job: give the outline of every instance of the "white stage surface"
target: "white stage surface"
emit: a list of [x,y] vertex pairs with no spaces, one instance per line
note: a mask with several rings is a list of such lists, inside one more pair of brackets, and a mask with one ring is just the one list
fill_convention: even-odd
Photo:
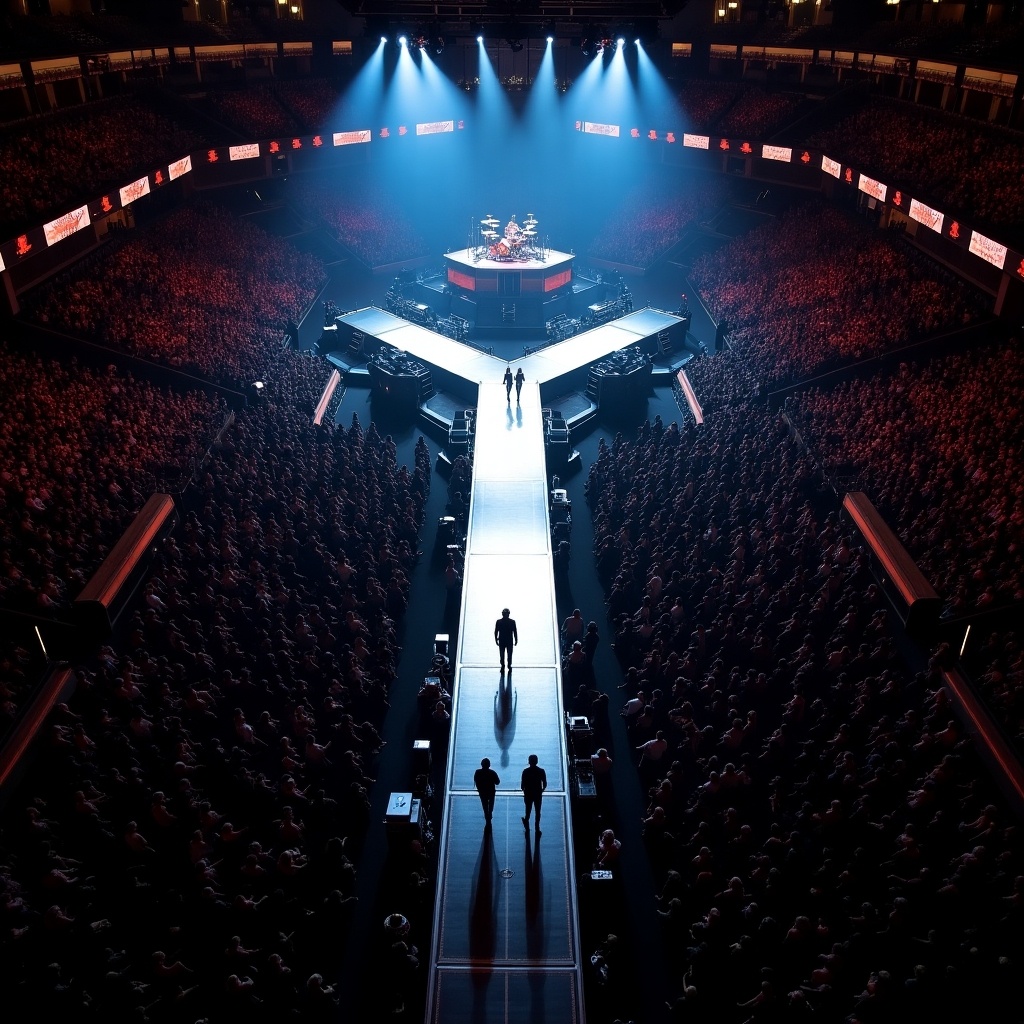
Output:
[[546,259],[512,257],[503,259],[497,259],[487,256],[476,258],[477,249],[462,249],[445,255],[445,259],[452,265],[469,272],[480,270],[503,271],[551,271],[571,265],[575,258],[573,254],[551,249],[545,250]]
[[[458,643],[453,664],[452,730],[447,765],[444,812],[439,833],[439,862],[426,1021],[430,1024],[581,1024],[584,1018],[570,802],[559,655],[559,630],[554,587],[541,396],[537,384],[526,383],[519,403],[509,403],[499,379],[478,389],[476,438]],[[547,775],[540,832],[522,826],[524,803],[519,785],[529,754],[536,754]],[[472,776],[484,755],[490,758],[500,777],[491,829],[487,828]],[[500,670],[494,623],[507,604],[520,633],[511,671]]]
[[[371,307],[338,317],[339,322],[403,351],[424,363],[445,370],[473,384],[501,380],[507,361],[408,322],[383,310]],[[638,343],[683,320],[678,316],[651,308],[645,308],[511,362],[514,367],[522,367],[527,380],[543,385],[575,371],[581,366],[598,361],[619,350]]]

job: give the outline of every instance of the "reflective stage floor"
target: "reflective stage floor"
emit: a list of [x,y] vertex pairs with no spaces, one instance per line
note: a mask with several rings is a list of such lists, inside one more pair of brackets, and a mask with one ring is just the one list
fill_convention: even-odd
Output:
[[[546,474],[539,384],[527,381],[519,404],[507,402],[502,384],[481,384],[478,400],[473,484],[469,516],[458,649],[453,658],[453,718],[447,765],[447,796],[440,835],[438,884],[427,1017],[434,1022],[521,1022],[571,1024],[584,1018],[569,799],[560,683],[558,629],[553,580]],[[524,828],[520,775],[532,753],[547,773],[548,787],[542,802],[541,835]],[[472,777],[484,756],[501,778],[491,830],[487,830]],[[510,609],[519,634],[511,672],[501,673],[493,630],[504,606]]]

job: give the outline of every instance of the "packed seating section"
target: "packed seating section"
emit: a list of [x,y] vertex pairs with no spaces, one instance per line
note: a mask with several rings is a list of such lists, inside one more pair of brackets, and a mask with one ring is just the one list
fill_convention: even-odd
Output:
[[320,260],[209,203],[198,203],[175,211],[162,220],[156,230],[125,238],[44,285],[26,304],[32,318],[41,324],[237,388],[254,383],[280,350],[288,321],[301,319],[326,279]]
[[[914,673],[900,659],[884,601],[820,474],[839,458],[855,463],[872,495],[957,613],[1020,598],[1019,342],[802,393],[789,410],[810,448],[800,449],[782,418],[750,400],[760,384],[788,382],[971,321],[978,311],[968,291],[846,215],[813,203],[701,260],[693,274],[714,314],[730,321],[734,349],[688,368],[708,420],[702,428],[644,424],[636,440],[605,445],[588,474],[597,558],[629,699],[644,694],[629,731],[637,746],[662,729],[670,745],[661,762],[637,766],[651,793],[645,840],[656,878],[679,1016],[767,1019],[773,1014],[883,1020],[931,1006],[950,1016],[971,1012],[980,985],[994,1004],[1010,997],[1020,912],[1019,839],[938,682],[948,650]],[[311,428],[307,416],[328,374],[319,362],[279,350],[282,322],[309,307],[323,273],[318,262],[205,204],[169,215],[159,238],[131,238],[52,283],[29,306],[40,322],[236,386],[261,376],[269,397],[240,415],[186,494],[184,526],[165,544],[121,644],[79,668],[79,694],[50,720],[47,753],[7,810],[0,857],[8,969],[40,1003],[85,1019],[194,1015],[208,1007],[276,1019],[291,1010],[315,1020],[337,1012],[332,993],[311,982],[326,966],[323,937],[344,935],[373,769],[431,471],[424,443],[411,470],[397,465],[394,443],[370,426]],[[0,352],[0,389],[5,391],[2,602],[61,608],[155,486],[190,469],[223,420],[224,404],[199,392],[170,392],[122,373]],[[366,262],[391,262],[403,247],[383,230],[387,196],[351,210],[310,189],[305,199]],[[1008,731],[1021,733],[1019,637],[997,634],[980,647],[972,666]],[[4,647],[3,715],[14,716],[27,691],[28,655]],[[649,229],[657,235],[663,196],[653,196]],[[638,243],[624,252],[649,262],[659,254]],[[692,212],[673,213],[666,240]]]
[[[634,755],[650,798],[643,838],[660,890],[658,899],[677,1020],[707,1015],[726,1020],[806,1019],[893,1020],[932,1004],[953,1020],[970,1009],[973,988],[959,979],[982,978],[988,995],[1000,1000],[1015,984],[1004,955],[1013,946],[1019,881],[999,867],[1020,854],[1014,827],[941,688],[939,656],[919,672],[908,671],[898,653],[885,600],[866,567],[865,554],[836,518],[834,500],[778,415],[740,401],[709,416],[702,428],[644,424],[637,438],[603,447],[588,476],[596,559],[608,589],[608,611],[625,675],[623,711],[634,748],[663,732],[668,745],[657,759]],[[964,943],[964,934],[984,935],[983,942]]]

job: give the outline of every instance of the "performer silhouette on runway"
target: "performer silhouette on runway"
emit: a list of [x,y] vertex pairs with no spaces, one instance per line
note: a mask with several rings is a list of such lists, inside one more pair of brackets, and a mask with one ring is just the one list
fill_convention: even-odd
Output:
[[528,766],[524,768],[521,777],[521,789],[524,795],[525,807],[525,815],[522,819],[525,829],[528,829],[531,809],[535,812],[535,831],[538,836],[541,834],[540,825],[542,797],[547,787],[547,779],[545,770],[538,765],[538,758],[537,754],[530,754],[528,760]]
[[507,397],[507,401],[510,405],[510,395],[514,380],[510,366],[507,365],[503,380],[506,388]]
[[505,669],[506,654],[509,672],[512,666],[512,654],[513,646],[518,644],[518,634],[515,620],[510,618],[510,609],[504,608],[502,612],[502,617],[496,621],[494,635],[496,644],[499,648],[501,669]]
[[515,378],[515,382],[517,394],[517,404],[519,404],[522,387],[525,380],[525,376],[522,367],[518,367]]
[[485,826],[490,829],[492,818],[496,788],[500,783],[500,779],[496,772],[490,767],[491,761],[485,756],[481,761],[481,767],[474,773],[474,783],[479,795],[485,816]]

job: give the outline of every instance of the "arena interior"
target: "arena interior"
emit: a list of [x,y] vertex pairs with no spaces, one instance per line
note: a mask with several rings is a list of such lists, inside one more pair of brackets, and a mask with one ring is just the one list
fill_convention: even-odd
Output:
[[[203,1024],[237,1021],[622,1024],[1018,1020],[1024,919],[1022,601],[1024,597],[1024,94],[1022,4],[899,0],[470,0],[462,5],[411,0],[4,0],[0,50],[0,532],[0,886],[8,1019]],[[543,820],[522,818],[521,774],[532,752],[546,771]],[[490,632],[505,606],[519,627],[506,670]],[[473,773],[486,756],[499,777],[492,824]]]

